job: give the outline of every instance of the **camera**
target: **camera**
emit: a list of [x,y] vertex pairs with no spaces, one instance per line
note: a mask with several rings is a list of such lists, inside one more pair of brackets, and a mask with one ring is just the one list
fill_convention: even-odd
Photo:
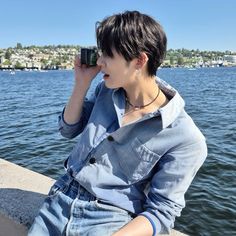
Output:
[[81,64],[85,64],[89,66],[96,66],[96,64],[98,57],[98,50],[95,46],[94,48],[81,48],[80,52],[80,56]]

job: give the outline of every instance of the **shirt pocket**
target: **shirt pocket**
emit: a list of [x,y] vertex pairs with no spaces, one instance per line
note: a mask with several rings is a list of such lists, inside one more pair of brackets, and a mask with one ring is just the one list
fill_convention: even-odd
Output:
[[135,138],[131,143],[130,149],[131,150],[126,153],[126,155],[121,156],[119,160],[122,172],[124,173],[127,178],[127,182],[133,183],[138,181],[146,177],[149,177],[149,175],[151,171],[160,158],[160,156],[149,149],[143,144],[141,142],[138,138]]

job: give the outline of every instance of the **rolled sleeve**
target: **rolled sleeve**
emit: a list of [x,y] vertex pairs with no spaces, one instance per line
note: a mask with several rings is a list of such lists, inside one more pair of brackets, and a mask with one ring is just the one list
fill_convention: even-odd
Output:
[[96,88],[94,95],[89,98],[85,98],[82,109],[81,116],[78,122],[71,124],[66,123],[65,118],[64,120],[64,115],[65,107],[62,112],[59,116],[58,118],[58,122],[59,130],[62,136],[67,138],[71,139],[75,137],[82,132],[87,124],[94,106],[94,104],[99,93],[102,83],[99,83]]
[[83,129],[83,119],[80,119],[77,123],[73,124],[69,124],[65,122],[64,117],[64,113],[65,107],[62,112],[59,116],[58,118],[58,122],[59,130],[62,136],[68,138],[72,139],[73,138],[79,134]]
[[171,152],[162,157],[158,164],[158,169],[151,181],[150,187],[147,199],[144,205],[145,211],[140,214],[144,216],[150,221],[156,234],[170,233],[170,231],[174,226],[175,217],[180,215],[182,208],[185,207],[185,202],[184,195],[197,172],[203,163],[207,155],[207,149],[205,140],[198,140],[197,142],[183,147],[179,147]]

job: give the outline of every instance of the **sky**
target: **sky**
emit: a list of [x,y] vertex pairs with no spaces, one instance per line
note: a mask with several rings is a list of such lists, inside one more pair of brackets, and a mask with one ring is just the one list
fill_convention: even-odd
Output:
[[236,0],[100,0],[98,1],[86,0],[5,0],[0,0],[0,48],[15,47],[18,42],[24,46],[37,45],[39,46],[64,44],[86,46],[91,46],[96,45],[95,30],[95,23],[115,13],[123,12],[126,10],[137,10],[143,13],[150,15],[162,25],[167,35],[168,41],[168,49],[178,49],[185,48],[191,50],[191,49],[224,51],[228,50],[236,52]]

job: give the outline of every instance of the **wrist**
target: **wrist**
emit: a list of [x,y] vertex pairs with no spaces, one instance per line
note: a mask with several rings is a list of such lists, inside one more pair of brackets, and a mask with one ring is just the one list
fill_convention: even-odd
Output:
[[78,93],[78,92],[82,95],[86,95],[87,92],[90,86],[90,83],[86,83],[82,81],[83,82],[79,81],[76,81],[74,84],[74,91]]

